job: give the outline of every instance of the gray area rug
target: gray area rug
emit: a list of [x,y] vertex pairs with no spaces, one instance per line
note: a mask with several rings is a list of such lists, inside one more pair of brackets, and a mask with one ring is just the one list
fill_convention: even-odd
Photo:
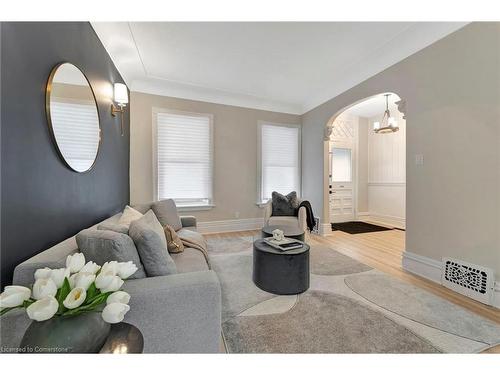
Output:
[[317,291],[309,291],[299,296],[299,302],[290,310],[282,314],[236,317],[223,323],[223,330],[228,351],[232,353],[434,353],[439,352],[436,348],[407,329],[389,319],[382,314],[350,298],[335,294]]
[[473,340],[485,343],[490,345],[500,343],[500,325],[483,318],[464,309],[454,304],[412,285],[383,274],[361,275],[348,275],[344,281],[349,288],[369,301],[385,309],[412,320],[440,330]]
[[222,300],[222,321],[232,317],[257,304],[273,297],[276,295],[263,291],[254,285],[252,279],[252,251],[247,251],[239,254],[230,253],[226,255],[214,254],[209,254],[212,268],[217,274],[221,284]]
[[242,237],[235,237],[219,239],[220,238],[208,238],[207,241],[208,248],[208,252],[213,254],[217,254],[221,253],[226,254],[239,252],[247,250],[252,250],[253,246],[253,237],[249,236]]
[[353,259],[329,248],[322,246],[313,246],[310,251],[310,272],[319,275],[344,275],[363,272],[371,270],[372,268]]

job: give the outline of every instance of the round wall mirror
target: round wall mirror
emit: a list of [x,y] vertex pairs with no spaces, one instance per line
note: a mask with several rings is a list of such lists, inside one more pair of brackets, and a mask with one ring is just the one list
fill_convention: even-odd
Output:
[[75,172],[85,172],[91,169],[95,162],[100,144],[100,130],[98,110],[94,94],[87,79],[80,69],[70,63],[62,63],[55,66],[49,77],[46,93],[46,107],[48,123],[57,150],[66,165]]

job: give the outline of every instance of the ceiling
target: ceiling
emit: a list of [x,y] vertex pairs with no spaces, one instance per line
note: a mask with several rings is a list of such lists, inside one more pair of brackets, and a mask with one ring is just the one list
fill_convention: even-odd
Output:
[[330,99],[461,27],[465,23],[427,22],[326,22],[320,23],[294,22],[242,23],[194,22],[190,23],[160,22],[94,22],[92,25],[130,89],[134,91],[282,112],[301,114]]

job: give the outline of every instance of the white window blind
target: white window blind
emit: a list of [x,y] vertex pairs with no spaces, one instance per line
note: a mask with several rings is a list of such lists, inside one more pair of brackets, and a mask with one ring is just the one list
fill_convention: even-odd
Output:
[[267,124],[261,124],[261,133],[260,137],[261,143],[261,185],[260,200],[262,203],[267,201],[271,198],[273,190],[283,194],[287,194],[292,191],[296,191],[300,195],[300,155],[299,151],[300,143],[300,128],[297,126],[291,126]]
[[193,114],[187,115],[162,112],[156,114],[157,124],[157,156],[157,199],[173,198],[178,206],[207,206],[212,204],[212,122],[210,116]]
[[89,104],[68,102],[53,100],[50,105],[50,113],[52,120],[52,125],[57,141],[58,147],[64,158],[75,170],[82,171],[88,170],[94,162],[98,150],[99,142],[99,123],[97,111],[94,102]]

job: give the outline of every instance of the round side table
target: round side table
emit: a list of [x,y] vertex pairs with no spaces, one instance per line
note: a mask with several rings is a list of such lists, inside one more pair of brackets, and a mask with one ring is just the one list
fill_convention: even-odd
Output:
[[264,239],[257,239],[253,245],[253,280],[256,286],[263,290],[274,294],[283,295],[299,294],[306,291],[309,287],[310,280],[309,263],[309,245],[303,243],[302,248],[282,252],[267,244]]

